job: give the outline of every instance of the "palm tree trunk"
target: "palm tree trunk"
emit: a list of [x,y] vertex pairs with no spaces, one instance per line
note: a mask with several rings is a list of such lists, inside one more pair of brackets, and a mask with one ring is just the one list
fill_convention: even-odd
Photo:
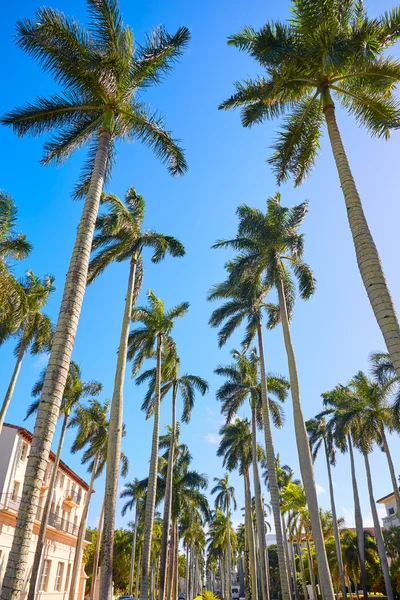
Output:
[[44,381],[41,399],[36,418],[33,438],[25,475],[21,502],[0,596],[1,600],[18,600],[23,585],[30,548],[30,542],[36,515],[40,492],[40,483],[43,479],[56,426],[69,368],[76,333],[87,282],[87,276],[93,236],[106,169],[112,129],[113,114],[111,110],[106,110],[103,127],[100,131],[92,177],[83,210],[66,280],[54,338]]
[[336,120],[335,109],[332,99],[328,96],[325,101],[324,111],[331,145],[345,201],[348,218],[355,248],[358,266],[368,297],[398,376],[400,377],[400,329],[398,320],[377,249],[367,223],[358,191],[353,178]]
[[11,379],[4,398],[3,403],[0,410],[0,434],[1,434],[7,411],[9,407],[14,391],[22,363],[26,348],[27,345],[21,344],[20,348],[17,354],[17,358],[12,375]]
[[94,556],[93,560],[92,579],[92,583],[90,593],[90,600],[94,600],[97,580],[98,567],[101,541],[103,524],[104,512],[104,497],[103,500],[99,519],[98,524],[96,540]]
[[255,498],[256,510],[256,517],[260,566],[260,576],[261,584],[260,588],[262,600],[268,600],[268,584],[267,577],[266,554],[265,528],[262,501],[261,487],[258,467],[257,444],[256,415],[256,411],[255,406],[252,405],[251,409],[252,413],[252,454],[253,458],[252,462],[253,470],[253,477]]
[[317,600],[318,597],[317,592],[315,580],[315,575],[313,561],[311,551],[311,549],[308,537],[306,535],[306,543],[308,558],[308,562],[310,579],[314,596],[314,599]]
[[290,557],[290,562],[292,567],[293,589],[293,595],[295,599],[295,600],[299,600],[299,596],[297,584],[297,576],[296,565],[293,546],[293,542],[289,539]]
[[[289,584],[290,586],[291,578],[291,567],[289,558],[287,532],[283,513],[281,513],[282,530],[284,542],[284,546],[285,558],[288,572],[288,576]],[[290,588],[291,596],[292,598],[292,588]]]
[[132,549],[130,563],[130,571],[129,580],[128,595],[132,596],[133,586],[134,571],[135,563],[136,546],[137,538],[137,533],[139,517],[139,506],[136,501],[135,514],[134,532],[133,536]]
[[230,515],[229,506],[227,506],[226,509],[227,534],[227,554],[226,558],[227,576],[226,586],[227,596],[226,595],[227,600],[231,600],[232,589],[232,578],[231,574],[232,570],[232,555],[230,533]]
[[142,570],[140,600],[148,600],[149,573],[150,569],[151,546],[155,507],[158,465],[159,435],[160,419],[160,396],[161,374],[162,346],[162,335],[159,333],[157,344],[157,357],[156,376],[153,432],[150,464],[146,502],[145,511],[144,534],[144,540],[142,558]]
[[65,412],[64,416],[57,451],[48,488],[46,500],[41,518],[40,527],[35,552],[31,573],[27,600],[34,600],[35,596],[35,589],[39,575],[47,527],[49,519],[52,501],[60,458],[64,441],[67,426],[69,417],[69,412]]
[[388,562],[382,533],[381,526],[376,507],[376,503],[374,497],[372,480],[368,456],[368,453],[364,453],[364,458],[368,485],[368,489],[375,534],[380,560],[386,588],[386,593],[388,600],[394,600],[394,598],[391,581]]
[[168,536],[170,528],[172,505],[172,494],[173,474],[175,447],[176,411],[176,406],[177,386],[175,382],[173,385],[172,402],[172,423],[171,438],[167,470],[166,489],[164,503],[163,526],[161,547],[160,568],[160,587],[159,600],[164,600],[165,594],[165,580],[167,571],[168,555]]
[[340,539],[334,495],[332,478],[330,461],[329,460],[329,455],[326,440],[324,437],[324,446],[327,468],[329,484],[330,497],[333,525],[335,543],[338,565],[342,595],[343,600],[346,600],[346,588],[344,571],[343,564],[342,554],[341,550]]
[[381,431],[380,431],[382,439],[384,451],[386,455],[388,463],[391,478],[392,482],[393,490],[396,502],[397,511],[397,515],[400,516],[400,496],[398,483],[396,477],[394,466],[391,455],[384,427],[382,425]]
[[178,522],[176,519],[175,526],[175,538],[176,542],[175,547],[176,554],[175,555],[175,566],[173,575],[172,600],[176,600],[178,596],[179,582],[179,537],[178,526]]
[[172,589],[173,585],[173,580],[175,568],[176,552],[175,545],[176,547],[175,523],[175,519],[172,519],[171,530],[171,542],[169,554],[170,557],[168,563],[167,573],[166,590],[167,588],[166,595],[166,600],[171,600]]
[[80,572],[83,554],[83,544],[86,532],[87,519],[91,497],[93,492],[94,482],[96,475],[100,457],[98,452],[94,460],[89,487],[80,523],[77,540],[73,565],[69,595],[69,600],[75,600],[75,597],[78,593],[80,578]]
[[140,588],[140,580],[141,568],[141,564],[142,552],[140,551],[138,556],[138,560],[136,574],[135,590],[136,594],[136,598],[139,598]]
[[244,473],[245,504],[245,525],[247,528],[247,533],[249,549],[249,560],[251,584],[251,600],[258,600],[257,576],[256,573],[256,556],[253,523],[251,513],[251,503],[250,480],[248,469]]
[[278,293],[281,319],[288,362],[291,394],[292,398],[295,431],[301,474],[309,510],[313,536],[317,558],[319,578],[323,600],[334,600],[334,594],[331,576],[327,559],[319,512],[311,453],[301,405],[299,383],[295,355],[292,342],[283,284],[282,278],[278,283]]
[[186,600],[190,599],[189,598],[189,573],[190,569],[189,562],[189,545],[187,542],[186,547],[186,569],[185,594]]
[[288,577],[288,566],[286,560],[282,527],[281,523],[280,502],[279,491],[276,468],[276,462],[272,436],[268,395],[266,370],[264,352],[262,329],[261,320],[258,325],[258,340],[260,360],[262,408],[264,434],[269,486],[270,491],[271,503],[275,527],[278,559],[282,596],[282,600],[290,600],[290,589]]
[[354,569],[352,570],[353,578],[353,583],[355,590],[355,592],[357,600],[359,600],[359,596],[358,585],[357,578],[355,574]]
[[103,533],[103,541],[101,551],[100,597],[105,600],[111,600],[113,555],[116,506],[120,464],[122,431],[123,427],[123,391],[127,358],[127,350],[136,275],[137,260],[131,259],[128,283],[118,351],[113,394],[110,413],[110,423],[107,449],[104,520]]
[[365,555],[364,538],[363,523],[356,476],[353,449],[351,435],[348,435],[348,443],[350,459],[353,491],[355,515],[355,521],[357,536],[358,548],[360,563],[361,579],[361,583],[363,590],[363,594],[364,600],[368,600],[368,589],[365,565]]
[[[296,535],[298,548],[298,552],[301,572],[304,600],[307,600],[308,597],[306,580],[305,577],[304,566],[302,550],[301,537],[301,532],[297,531],[296,530]],[[346,598],[343,599],[346,600]]]

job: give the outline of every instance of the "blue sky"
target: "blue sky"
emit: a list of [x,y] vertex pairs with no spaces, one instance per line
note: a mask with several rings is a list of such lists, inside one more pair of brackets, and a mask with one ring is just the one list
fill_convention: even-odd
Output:
[[[226,45],[226,37],[248,23],[259,28],[267,19],[284,19],[289,15],[288,2],[226,0],[197,2],[152,0],[142,3],[121,0],[121,10],[139,42],[152,27],[163,23],[170,32],[182,25],[189,26],[193,40],[181,61],[162,85],[147,91],[145,100],[167,115],[167,123],[186,148],[189,171],[182,179],[172,179],[148,149],[139,144],[121,145],[109,190],[122,196],[132,184],[146,198],[146,226],[180,238],[187,250],[183,259],[168,258],[156,267],[147,261],[141,302],[149,287],[170,306],[186,299],[191,304],[188,316],[177,323],[175,334],[184,372],[201,375],[211,383],[208,397],[198,398],[190,425],[182,428],[182,440],[188,444],[193,456],[193,467],[212,478],[223,474],[222,463],[216,456],[219,429],[222,423],[215,392],[220,382],[212,371],[218,364],[229,362],[229,351],[240,343],[239,333],[222,351],[217,348],[217,333],[206,325],[212,308],[206,301],[207,290],[222,278],[226,253],[209,249],[217,238],[233,235],[236,225],[235,209],[242,201],[264,209],[266,198],[278,189],[266,161],[279,123],[274,122],[249,130],[242,129],[238,112],[219,112],[216,106],[232,92],[232,81],[259,72],[252,60]],[[348,379],[360,369],[368,369],[368,354],[384,346],[358,272],[343,200],[329,145],[325,135],[317,165],[305,185],[295,190],[290,182],[281,187],[282,202],[289,205],[309,199],[310,209],[304,225],[306,236],[306,257],[317,277],[317,292],[311,301],[297,303],[292,327],[299,372],[305,418],[313,416],[321,407],[320,393]],[[43,139],[20,139],[3,127],[0,147],[2,171],[0,186],[12,194],[19,208],[19,227],[35,246],[30,258],[14,268],[20,276],[29,267],[38,275],[55,274],[57,288],[46,310],[55,320],[82,204],[70,198],[85,152],[81,151],[60,168],[39,166]],[[370,226],[379,249],[395,304],[400,305],[400,283],[398,274],[399,170],[400,133],[395,133],[390,141],[373,140],[346,115],[338,110],[338,120]],[[103,382],[103,398],[111,397],[117,348],[127,279],[127,264],[113,266],[86,291],[73,357],[81,366],[84,378]],[[37,0],[22,0],[4,5],[0,25],[4,88],[0,98],[0,112],[58,89],[36,63],[15,46],[14,27],[17,18],[33,17]],[[133,383],[128,371],[125,388],[125,421],[128,432],[122,446],[130,460],[130,478],[147,476],[152,425],[139,410],[144,392]],[[25,359],[7,420],[20,425],[30,398],[31,389],[45,363],[45,357]],[[338,511],[351,527],[353,507],[348,457],[340,455],[334,474]],[[290,399],[286,401],[286,427],[274,433],[276,452],[298,472]],[[280,330],[264,335],[268,370],[286,374],[288,369]],[[384,455],[376,449],[371,458],[376,498],[387,494],[392,489]],[[13,341],[0,348],[0,395],[4,395],[13,366]],[[84,0],[55,0],[51,5],[84,22],[87,16]],[[367,526],[372,524],[363,463],[357,455],[357,467],[363,513]],[[325,466],[321,456],[315,467],[321,507],[329,508]],[[74,433],[68,432],[63,459],[84,476],[79,457],[68,453]],[[93,526],[99,513],[103,480],[99,480],[89,515]],[[377,14],[393,6],[390,0],[369,1],[370,14]],[[240,508],[243,504],[242,482],[235,472],[231,475]],[[389,439],[397,470],[400,445],[398,436]],[[161,424],[170,422],[169,401],[163,401]],[[117,524],[130,520],[121,518],[118,509]],[[25,425],[33,429],[32,417]],[[245,407],[239,416],[249,414]]]

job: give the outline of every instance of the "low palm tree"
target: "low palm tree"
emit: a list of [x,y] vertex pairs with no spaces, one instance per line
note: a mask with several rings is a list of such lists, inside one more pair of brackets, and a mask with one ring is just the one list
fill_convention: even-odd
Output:
[[171,335],[175,320],[187,313],[189,306],[186,302],[180,304],[167,311],[164,307],[164,303],[149,290],[148,295],[148,307],[142,307],[134,308],[132,312],[132,320],[143,325],[130,332],[128,343],[128,359],[133,361],[132,376],[136,375],[146,358],[156,356],[156,372],[153,433],[149,474],[149,481],[147,493],[144,529],[144,542],[142,560],[142,570],[140,600],[148,600],[148,593],[150,566],[151,540],[154,518],[154,511],[156,499],[156,487],[158,467],[158,444],[160,413],[162,366],[162,352],[175,352],[175,343]]
[[[48,485],[46,501],[41,516],[41,520],[30,578],[28,596],[28,600],[34,600],[35,596],[35,591],[39,575],[48,521],[49,519],[55,484],[67,427],[70,419],[71,411],[79,406],[82,400],[90,396],[96,396],[102,391],[102,384],[96,381],[85,382],[82,378],[82,373],[78,364],[71,360],[66,384],[60,410],[60,414],[64,416],[53,467]],[[32,390],[32,395],[37,398],[29,407],[25,419],[38,412],[45,383],[46,374],[46,370],[44,370]]]
[[320,449],[323,448],[325,456],[328,475],[331,507],[333,523],[333,528],[337,558],[337,562],[339,573],[342,598],[346,599],[346,587],[340,542],[340,537],[332,480],[331,466],[335,466],[336,462],[336,451],[332,434],[326,427],[326,420],[322,415],[317,415],[314,419],[307,420],[306,425],[309,437],[313,460],[315,461]]
[[[251,412],[253,457],[257,456],[257,421],[262,425],[262,416],[261,385],[259,373],[259,359],[255,348],[248,355],[235,349],[231,353],[235,363],[227,366],[218,366],[214,373],[227,377],[227,381],[217,390],[217,397],[222,403],[221,411],[229,423],[247,398],[250,402]],[[253,477],[255,496],[258,544],[260,555],[259,560],[261,575],[261,596],[264,600],[268,598],[267,584],[268,580],[266,538],[263,525],[264,521],[262,502],[261,486],[257,459],[253,458]],[[279,401],[283,402],[286,398],[289,385],[285,378],[269,374],[267,378],[268,393],[276,396]],[[284,420],[283,410],[279,403],[269,396],[269,406],[273,423],[277,427],[282,427]]]
[[4,191],[0,190],[0,322],[2,325],[6,323],[8,328],[12,330],[17,328],[26,311],[26,299],[20,284],[11,271],[12,261],[18,261],[27,257],[32,250],[32,246],[27,239],[25,234],[17,233],[16,230],[18,211],[14,201],[12,197]]
[[[172,476],[174,464],[174,454],[173,449],[176,443],[175,435],[177,427],[176,416],[176,406],[178,391],[183,401],[183,408],[181,422],[189,423],[194,405],[196,390],[204,396],[208,390],[208,383],[199,376],[187,374],[180,374],[180,359],[175,351],[174,353],[164,353],[162,369],[161,400],[172,390],[172,405],[170,449],[168,464],[167,486],[164,504],[163,525],[163,532],[160,561],[160,585],[159,596],[160,600],[164,600],[166,576],[168,565],[168,538],[170,527],[172,504]],[[153,409],[156,378],[156,369],[152,368],[142,373],[136,380],[137,385],[148,380],[149,386],[142,407],[149,417],[152,413]]]
[[117,358],[110,418],[112,426],[110,431],[109,452],[107,463],[103,537],[102,562],[107,573],[113,561],[113,547],[121,442],[123,411],[123,390],[126,370],[127,350],[131,313],[139,293],[143,274],[142,252],[144,248],[151,248],[153,252],[151,261],[158,264],[168,252],[173,256],[181,256],[185,253],[182,244],[172,237],[143,229],[144,213],[145,206],[143,197],[137,194],[132,186],[127,192],[125,203],[113,194],[103,194],[103,202],[108,210],[96,219],[96,234],[93,240],[92,248],[95,254],[89,265],[89,283],[99,276],[111,263],[129,261],[129,270],[127,290]]
[[215,486],[211,489],[211,494],[217,494],[214,502],[216,510],[217,509],[225,510],[227,533],[227,557],[226,590],[226,594],[225,598],[230,598],[231,594],[232,574],[232,551],[230,534],[231,530],[230,509],[231,503],[236,511],[237,506],[234,487],[229,485],[229,474],[226,472],[223,478],[214,478]]
[[364,5],[356,0],[328,0],[322,4],[316,0],[293,0],[290,22],[269,22],[258,31],[248,27],[229,37],[229,44],[247,52],[265,69],[266,75],[236,84],[236,93],[219,108],[243,107],[242,122],[245,127],[286,114],[286,118],[274,146],[275,151],[270,160],[280,183],[292,175],[297,186],[304,180],[314,165],[319,150],[323,124],[326,126],[343,193],[359,269],[372,308],[397,372],[400,377],[400,327],[378,253],[365,216],[362,204],[349,164],[336,119],[335,102],[347,111],[374,136],[388,138],[391,128],[399,128],[400,106],[393,92],[400,79],[400,65],[394,58],[384,55],[385,51],[398,40],[400,33],[400,14],[397,7],[381,16],[368,17]]
[[[54,434],[56,418],[61,402],[86,287],[90,252],[103,184],[111,174],[116,140],[137,140],[152,148],[158,158],[167,163],[171,175],[185,173],[186,164],[182,150],[165,128],[164,120],[148,110],[138,96],[140,91],[161,80],[181,55],[190,38],[188,29],[182,26],[172,36],[159,26],[142,46],[135,47],[131,29],[124,24],[117,0],[87,0],[90,22],[89,30],[52,8],[40,8],[33,19],[24,19],[17,23],[18,46],[35,58],[64,90],[47,98],[42,97],[2,115],[0,123],[11,126],[19,136],[28,134],[35,135],[52,132],[53,136],[46,141],[42,163],[61,162],[83,145],[89,146],[88,158],[76,195],[86,198],[67,275],[40,407],[35,427],[13,543],[1,594],[2,600],[8,600],[20,592],[26,567],[34,520],[33,506],[37,503],[40,491],[38,487]],[[110,598],[112,579],[111,563],[102,572],[102,599]]]
[[11,401],[24,356],[29,351],[34,356],[50,350],[53,336],[53,328],[50,318],[41,311],[54,290],[54,277],[49,275],[42,279],[36,277],[32,271],[28,271],[26,277],[21,283],[26,302],[26,310],[23,318],[15,328],[10,326],[10,323],[6,321],[0,324],[0,344],[15,336],[18,340],[15,350],[16,361],[10,382],[0,410],[0,433],[1,433],[7,411]]
[[124,505],[121,512],[123,517],[129,509],[131,512],[135,507],[135,518],[133,528],[133,536],[129,578],[128,595],[132,595],[133,589],[133,583],[135,562],[136,554],[137,536],[139,525],[139,518],[144,516],[145,502],[145,492],[139,489],[139,479],[135,478],[132,482],[127,483],[120,494],[120,498],[129,498]]

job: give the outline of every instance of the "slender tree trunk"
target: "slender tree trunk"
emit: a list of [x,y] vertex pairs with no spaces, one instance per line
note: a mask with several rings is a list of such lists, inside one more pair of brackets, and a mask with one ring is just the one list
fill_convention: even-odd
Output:
[[83,555],[83,543],[85,539],[87,520],[90,502],[99,461],[99,454],[97,453],[94,460],[91,476],[89,487],[80,523],[77,540],[73,565],[69,595],[69,600],[74,600],[79,591],[80,573]]
[[18,352],[16,361],[10,382],[5,395],[0,411],[0,434],[1,434],[6,415],[12,398],[20,370],[22,362],[26,349],[26,345],[22,344]]
[[123,391],[126,367],[128,341],[135,285],[137,261],[132,258],[130,265],[128,283],[118,351],[113,394],[110,413],[109,437],[107,447],[106,478],[105,487],[103,541],[101,552],[101,566],[100,593],[102,600],[112,600],[112,573],[114,542],[115,520],[117,495],[120,465],[122,431],[123,427]]
[[252,454],[253,458],[252,463],[256,510],[256,517],[260,566],[260,579],[261,583],[260,590],[262,600],[268,600],[268,584],[267,577],[266,554],[265,526],[264,519],[264,513],[262,503],[262,497],[261,488],[258,465],[257,446],[256,414],[256,410],[253,404],[251,408],[252,414]]
[[293,405],[293,411],[295,431],[301,473],[309,511],[312,528],[313,538],[316,550],[319,578],[322,596],[324,600],[335,600],[331,576],[327,559],[321,523],[320,519],[311,453],[301,404],[299,383],[295,355],[293,347],[282,279],[278,283],[278,293],[281,319],[288,362],[290,382],[290,387]]
[[338,563],[338,568],[339,572],[342,595],[343,600],[346,600],[346,588],[344,571],[340,540],[335,501],[334,495],[332,478],[330,461],[329,460],[329,455],[326,440],[324,437],[324,446],[327,468],[329,484],[330,497],[333,525],[335,544],[336,551]]
[[293,591],[293,595],[295,599],[295,600],[299,600],[299,596],[297,584],[297,575],[295,559],[293,547],[293,543],[290,539],[289,541],[290,555],[290,560],[292,567],[292,571]]
[[137,533],[139,517],[139,509],[138,502],[136,502],[135,511],[135,516],[134,531],[133,536],[132,549],[130,563],[130,572],[129,579],[128,594],[132,596],[133,586],[134,573],[135,561],[136,547],[137,537]]
[[357,600],[359,600],[360,596],[359,597],[358,584],[356,575],[353,568],[352,572],[353,576],[353,583],[355,590],[355,592]]
[[[298,552],[301,572],[304,600],[307,600],[308,596],[307,587],[304,569],[304,566],[302,550],[301,537],[301,532],[297,531],[296,530],[296,535],[298,548]],[[345,597],[344,600],[346,600]]]
[[162,335],[160,333],[157,343],[157,355],[156,378],[154,412],[154,419],[152,445],[147,493],[145,511],[144,534],[144,540],[142,558],[142,570],[140,600],[148,600],[149,573],[150,569],[151,547],[152,535],[154,520],[158,466],[159,433],[160,421],[160,396],[161,374],[162,344]]
[[139,598],[140,588],[140,580],[141,568],[141,564],[142,552],[140,551],[138,556],[138,560],[136,574],[136,580],[135,584],[136,598]]
[[[281,513],[282,530],[284,542],[284,546],[285,558],[288,572],[288,576],[289,584],[290,586],[291,580],[291,566],[289,558],[288,545],[287,533],[286,526],[283,513]],[[292,591],[293,593],[292,587],[290,587],[291,598],[293,596]]]
[[179,537],[178,526],[178,522],[176,519],[175,526],[176,551],[175,558],[175,565],[173,581],[173,599],[171,600],[176,600],[178,596],[179,582]]
[[226,563],[227,571],[226,592],[227,590],[227,600],[231,600],[232,590],[232,574],[231,576],[232,570],[232,555],[230,533],[230,515],[229,506],[227,506],[226,509],[227,534],[227,558]]
[[98,524],[96,540],[94,556],[93,562],[92,577],[92,582],[90,594],[90,600],[94,600],[95,596],[99,560],[101,541],[103,524],[104,512],[104,497],[103,500],[99,519]]
[[31,448],[29,455],[15,531],[1,590],[1,600],[18,600],[23,586],[40,492],[40,484],[44,476],[68,373],[78,323],[87,281],[88,268],[94,231],[105,174],[111,137],[113,115],[111,110],[107,110],[105,114],[104,125],[99,134],[97,150],[90,184],[78,230],[64,289],[56,330],[44,381],[40,404],[38,409]]
[[245,498],[245,524],[247,524],[247,532],[249,548],[249,560],[251,584],[251,600],[258,600],[257,576],[256,573],[256,560],[255,541],[252,517],[251,512],[251,503],[250,480],[248,469],[244,474]]
[[360,504],[355,468],[353,449],[352,440],[350,435],[348,435],[348,443],[350,459],[352,481],[355,513],[355,521],[357,536],[358,548],[360,563],[361,579],[361,583],[363,590],[363,594],[364,600],[368,600],[368,589],[365,565],[365,554],[364,539],[363,522]]
[[349,164],[336,121],[335,108],[331,97],[326,97],[324,111],[331,145],[345,201],[348,219],[353,239],[359,269],[368,297],[398,376],[400,377],[400,329],[398,320],[377,249],[367,223],[360,198]]
[[369,497],[374,526],[376,540],[386,589],[386,594],[389,600],[394,600],[394,598],[391,581],[388,562],[382,533],[381,526],[376,507],[376,503],[374,497],[372,480],[369,462],[368,454],[364,452],[364,458],[367,477]]
[[270,567],[269,563],[268,544],[267,529],[265,525],[265,535],[266,561],[266,568],[267,584],[267,588],[268,598],[270,598],[271,591],[270,584]]
[[278,482],[277,478],[275,453],[273,443],[270,416],[270,412],[268,396],[266,368],[265,361],[261,320],[258,325],[258,339],[260,359],[261,381],[262,410],[268,477],[272,509],[275,527],[278,559],[282,596],[282,600],[290,600],[290,589],[288,577],[288,566],[286,560],[282,527],[281,523],[280,502]]
[[186,547],[186,569],[185,594],[186,600],[189,600],[189,573],[190,569],[189,562],[189,545],[187,542]]
[[400,499],[399,486],[397,481],[393,462],[386,435],[385,431],[383,425],[380,432],[382,439],[384,451],[386,455],[388,463],[394,494],[396,502],[397,511],[397,515],[400,516]]
[[57,451],[47,493],[46,501],[44,507],[41,517],[41,521],[31,573],[27,600],[34,600],[35,596],[35,590],[40,571],[40,569],[46,534],[50,513],[52,500],[57,474],[59,464],[67,426],[69,417],[69,411],[64,414]]
[[176,383],[174,383],[172,397],[172,422],[171,439],[168,464],[167,469],[166,489],[164,501],[163,527],[162,534],[161,554],[160,563],[160,587],[159,600],[165,600],[165,580],[167,571],[168,555],[168,536],[170,528],[172,505],[172,495],[173,471],[175,456],[176,403],[177,387]]
[[306,542],[308,558],[308,562],[310,578],[311,583],[314,596],[315,600],[316,600],[318,596],[316,586],[315,579],[315,575],[313,561],[311,551],[311,549],[308,537],[306,535]]
[[176,552],[175,545],[176,547],[175,523],[175,519],[172,519],[171,530],[171,544],[169,554],[170,558],[168,562],[167,576],[166,587],[167,590],[166,595],[166,600],[171,600],[171,597],[173,585],[173,581],[175,568]]

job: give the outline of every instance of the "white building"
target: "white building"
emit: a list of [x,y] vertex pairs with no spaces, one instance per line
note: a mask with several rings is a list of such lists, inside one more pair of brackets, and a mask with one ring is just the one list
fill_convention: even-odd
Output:
[[382,520],[384,529],[389,529],[393,526],[400,526],[400,521],[397,515],[396,516],[397,510],[396,503],[394,494],[393,492],[377,500],[377,504],[384,504],[386,511],[386,516]]
[[[37,588],[37,598],[45,600],[67,600],[79,526],[84,504],[85,496],[88,492],[89,486],[71,469],[60,460],[51,506],[51,511],[47,530],[39,580]],[[19,426],[5,424],[0,435],[0,589],[2,584],[9,553],[12,543],[28,457],[33,436],[28,430]],[[40,523],[41,514],[46,500],[50,477],[55,458],[54,454],[50,452],[50,461],[42,484],[39,504],[33,532],[26,576],[21,596],[22,600],[27,597],[29,581]],[[77,600],[83,600],[86,576],[82,564]],[[86,544],[91,542],[87,539]]]

